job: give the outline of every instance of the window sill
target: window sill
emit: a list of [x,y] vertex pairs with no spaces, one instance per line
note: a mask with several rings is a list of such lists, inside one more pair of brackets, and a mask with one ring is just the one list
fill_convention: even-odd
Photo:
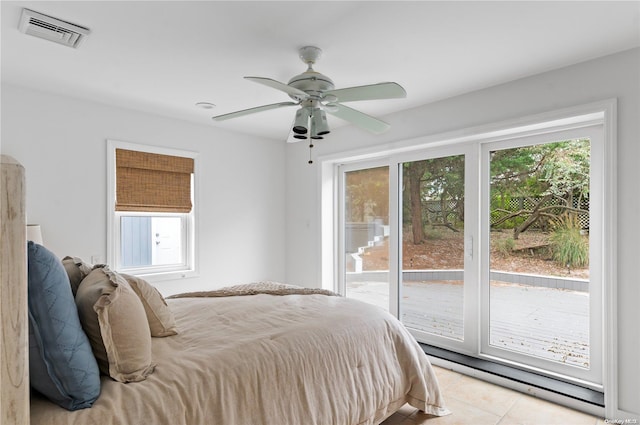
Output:
[[156,272],[144,272],[126,271],[122,271],[122,273],[126,273],[143,279],[151,283],[172,280],[178,280],[183,279],[194,278],[199,276],[198,270],[182,270],[180,271]]

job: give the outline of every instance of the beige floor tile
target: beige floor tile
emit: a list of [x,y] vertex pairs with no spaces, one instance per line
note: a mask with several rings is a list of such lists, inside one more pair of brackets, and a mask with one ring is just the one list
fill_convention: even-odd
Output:
[[531,425],[596,425],[597,418],[587,414],[562,406],[529,396],[523,395],[514,404],[504,417],[500,425],[514,424]]
[[448,387],[446,392],[444,393],[445,401],[448,404],[452,398],[458,399],[481,409],[499,416],[504,416],[519,398],[524,397],[521,393],[493,384],[466,376],[462,376]]
[[507,416],[504,416],[498,423],[497,425],[525,425],[520,422],[519,422],[514,419]]
[[454,371],[440,367],[434,366],[434,370],[438,379],[438,382],[443,392],[446,393],[447,389],[456,383],[463,375]]
[[451,415],[439,417],[428,415],[421,412],[417,412],[408,417],[406,422],[403,422],[402,425],[467,425],[471,424],[476,425],[496,425],[500,419],[500,416],[491,413],[459,400],[453,398],[447,402],[447,407],[452,411]]

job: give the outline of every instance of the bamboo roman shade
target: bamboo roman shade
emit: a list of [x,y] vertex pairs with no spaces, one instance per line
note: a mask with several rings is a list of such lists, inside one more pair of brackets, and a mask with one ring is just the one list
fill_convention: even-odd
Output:
[[116,149],[116,211],[159,212],[171,212],[188,213],[192,210],[191,195],[191,176],[194,171],[194,159],[190,158],[136,151],[121,149]]

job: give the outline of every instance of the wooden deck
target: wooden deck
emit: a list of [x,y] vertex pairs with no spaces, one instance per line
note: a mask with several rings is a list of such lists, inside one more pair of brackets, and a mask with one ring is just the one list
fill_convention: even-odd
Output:
[[[589,293],[568,290],[492,282],[490,294],[491,309],[490,320],[490,344],[499,347],[580,367],[589,367]],[[463,311],[462,284],[449,281],[432,281],[426,282],[408,281],[402,285],[401,319],[407,327],[451,338],[462,339]],[[388,309],[388,282],[355,282],[348,284],[347,295]]]

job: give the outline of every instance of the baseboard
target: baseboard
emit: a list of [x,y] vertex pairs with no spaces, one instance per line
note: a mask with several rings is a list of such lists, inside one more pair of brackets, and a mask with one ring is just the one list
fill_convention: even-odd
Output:
[[429,357],[432,364],[518,391],[600,417],[604,417],[604,394],[595,390],[515,368],[505,365],[464,355],[424,344],[420,344],[424,351]]

